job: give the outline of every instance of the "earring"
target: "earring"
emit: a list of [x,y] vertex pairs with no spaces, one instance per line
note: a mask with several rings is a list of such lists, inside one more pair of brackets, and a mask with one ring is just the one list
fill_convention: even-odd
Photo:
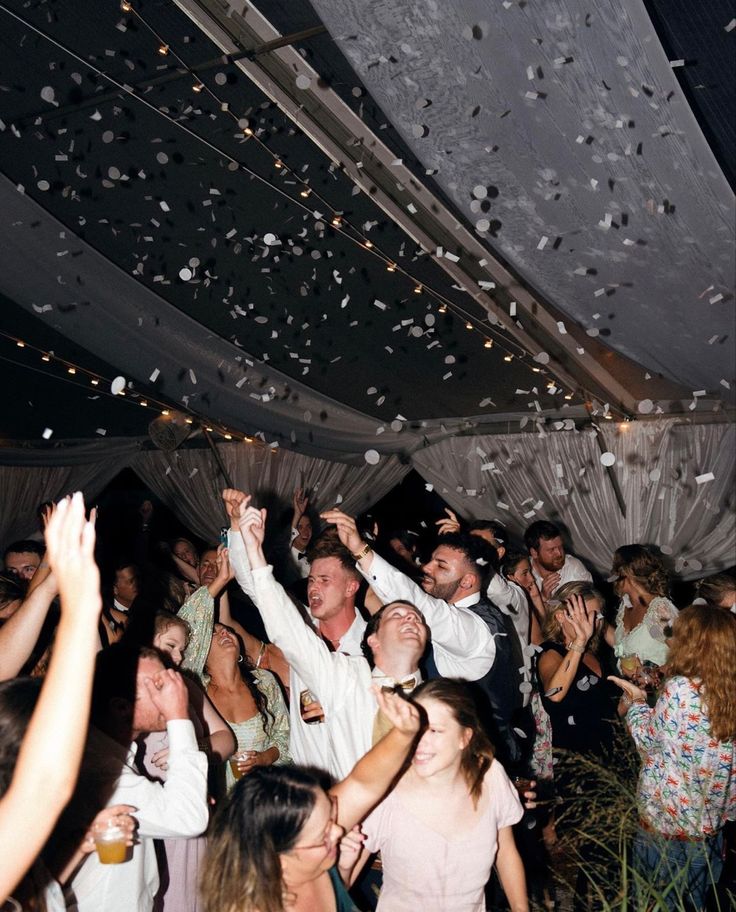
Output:
[[238,659],[238,663],[242,663],[244,659],[243,655],[241,654],[240,654]]

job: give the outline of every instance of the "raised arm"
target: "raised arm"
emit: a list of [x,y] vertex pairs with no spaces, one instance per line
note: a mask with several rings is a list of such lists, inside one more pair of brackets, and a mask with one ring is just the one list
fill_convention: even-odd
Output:
[[379,708],[393,725],[392,729],[369,751],[358,762],[346,779],[334,786],[330,791],[338,800],[338,823],[348,831],[363,819],[385,795],[404,764],[422,726],[418,709],[415,705],[397,694],[383,691],[374,684],[373,688]]
[[41,582],[28,594],[20,607],[6,622],[0,629],[0,681],[8,680],[18,675],[23,666],[29,659],[36,645],[53,599],[58,592],[55,577],[49,571]]
[[325,521],[336,525],[341,542],[351,551],[359,570],[376,594],[385,602],[401,599],[411,602],[422,612],[431,631],[435,657],[442,665],[439,670],[447,676],[456,676],[471,680],[477,680],[489,671],[495,657],[495,643],[488,627],[480,617],[466,608],[451,607],[444,601],[430,596],[410,578],[394,567],[377,554],[362,539],[353,518],[336,509],[321,514]]
[[97,624],[101,608],[99,573],[94,560],[95,533],[93,523],[86,521],[82,495],[78,491],[72,498],[61,502],[49,519],[45,531],[48,561],[58,583],[61,600],[61,615],[55,647],[39,699],[20,749],[13,778],[7,791],[0,801],[0,843],[3,847],[3,862],[0,866],[0,899],[5,899],[36,858],[74,789],[87,732],[95,654],[98,647]]
[[538,672],[546,696],[554,702],[560,702],[567,696],[585,652],[586,646],[593,633],[594,627],[594,619],[588,616],[583,599],[579,596],[572,596],[567,602],[566,610],[576,635],[567,647],[567,654],[561,657],[557,652],[550,650],[542,654],[538,662]]

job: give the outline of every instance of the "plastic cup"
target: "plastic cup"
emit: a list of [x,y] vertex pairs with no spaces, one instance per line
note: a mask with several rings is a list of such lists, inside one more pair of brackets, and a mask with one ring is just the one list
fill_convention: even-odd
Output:
[[309,689],[305,689],[300,692],[300,710],[303,721],[307,724],[318,724],[324,722],[324,713],[316,717],[308,719],[304,718],[304,708],[311,703],[317,702],[315,698]]
[[105,864],[117,864],[122,863],[126,860],[127,850],[127,836],[125,831],[111,821],[110,824],[96,825],[93,832],[94,841],[100,863]]

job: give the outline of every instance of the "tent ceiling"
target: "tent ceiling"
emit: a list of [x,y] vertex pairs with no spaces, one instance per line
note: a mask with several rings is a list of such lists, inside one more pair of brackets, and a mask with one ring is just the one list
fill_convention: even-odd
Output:
[[[124,372],[141,390],[179,404],[184,395],[193,409],[248,433],[268,424],[246,401],[239,413],[234,378],[246,360],[326,403],[336,421],[355,412],[373,432],[401,415],[411,420],[535,414],[538,408],[565,411],[591,393],[607,403],[606,377],[623,386],[630,399],[689,400],[692,384],[685,370],[667,370],[679,383],[656,376],[663,360],[651,353],[636,364],[567,323],[569,339],[559,336],[552,306],[521,316],[531,353],[550,352],[549,368],[522,356],[519,327],[488,314],[477,284],[460,282],[452,260],[430,256],[374,201],[383,193],[397,195],[395,174],[386,174],[375,196],[357,191],[348,169],[338,168],[234,63],[221,61],[201,75],[216,97],[192,91],[192,78],[158,53],[158,35],[191,67],[218,57],[222,51],[172,3],[138,2],[143,20],[121,12],[116,2],[16,2],[2,13],[0,168],[8,186],[23,187],[28,211],[13,221],[4,207],[1,290],[35,317],[31,323],[18,323],[11,308],[3,308],[2,330],[31,340],[44,324],[84,345],[72,358],[105,375]],[[454,215],[466,209],[440,171],[432,180],[406,150],[412,141],[393,132],[327,35],[305,43],[311,63],[349,99],[364,120],[428,189],[418,191],[427,210]],[[122,341],[134,344],[135,324],[118,337],[101,337],[116,303],[89,296],[82,251],[90,246],[108,266],[96,274],[146,313],[158,307],[172,326],[180,315],[179,361],[153,385],[147,380],[157,365],[148,345],[138,364]],[[218,352],[223,396],[215,380],[187,388],[187,371],[208,347]],[[302,4],[260,4],[297,29],[314,23],[313,13]],[[43,220],[29,213],[46,211],[45,236],[56,235],[31,263],[22,261],[27,235]],[[455,223],[458,256],[482,243],[462,215]],[[359,240],[362,232],[402,270],[387,273],[384,262],[347,235]],[[28,423],[0,426],[4,436],[38,436],[41,420]],[[334,211],[359,232],[335,230],[329,222]],[[548,368],[568,382],[547,394]],[[139,433],[139,420],[122,419],[118,433]],[[247,118],[258,137],[244,138],[236,118]],[[91,407],[83,435],[103,425]],[[725,376],[715,347],[709,373]],[[283,413],[281,435],[289,443],[289,418]],[[308,181],[313,196],[300,198],[301,180]],[[34,293],[36,266],[47,282]],[[58,273],[58,293],[49,292],[48,279]],[[345,148],[345,159],[355,163],[360,151]],[[75,415],[66,436],[78,436],[76,405]],[[497,298],[507,307],[510,294],[498,287]],[[156,338],[163,364],[167,340]],[[613,333],[605,339],[617,347],[622,338]],[[577,391],[570,403],[561,398],[570,388]],[[274,168],[274,154],[288,167]],[[435,202],[426,195],[439,186]]]

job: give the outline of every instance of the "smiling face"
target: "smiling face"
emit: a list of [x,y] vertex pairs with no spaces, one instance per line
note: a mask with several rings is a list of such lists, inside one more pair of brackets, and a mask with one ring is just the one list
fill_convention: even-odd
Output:
[[467,559],[464,553],[446,545],[441,545],[434,550],[430,560],[422,568],[424,574],[421,585],[425,592],[434,597],[448,602],[470,595],[474,590],[470,588],[461,588],[461,584],[470,572]]
[[238,661],[240,654],[240,646],[237,638],[233,631],[228,627],[217,622],[214,626],[209,650],[205,666],[210,667],[219,663],[230,663]]
[[217,575],[218,570],[217,565],[217,549],[211,549],[203,552],[198,569],[200,586],[208,586],[213,582]]
[[524,589],[528,590],[533,580],[533,576],[529,560],[525,558],[517,563],[512,573],[509,574],[508,578],[514,581]]
[[127,566],[116,570],[113,588],[113,593],[116,599],[122,604],[129,607],[138,595],[138,585],[135,570],[132,566]]
[[411,605],[400,602],[387,604],[382,610],[378,629],[368,637],[367,641],[373,653],[375,664],[388,674],[393,674],[395,669],[411,671],[415,670],[428,642],[429,632],[421,613]]
[[550,539],[540,538],[538,549],[530,548],[531,555],[541,568],[551,573],[560,571],[565,563],[565,554],[564,545],[560,535]]
[[415,773],[422,778],[428,778],[442,772],[456,772],[460,770],[463,751],[470,742],[472,735],[471,729],[460,726],[448,705],[436,699],[419,697],[417,701],[424,709],[427,715],[427,726],[417,746],[412,762],[412,767]]
[[168,654],[175,667],[179,667],[182,663],[187,645],[187,637],[184,628],[178,624],[173,623],[164,630],[155,636],[152,645],[157,649]]
[[178,558],[191,566],[197,568],[199,561],[195,548],[192,543],[185,539],[179,539],[174,543],[173,550],[174,555]]
[[303,553],[309,545],[312,535],[313,530],[310,518],[305,514],[299,518],[296,527],[297,534],[292,541],[292,546],[296,548]]
[[309,608],[313,617],[321,621],[329,620],[347,609],[353,609],[355,595],[360,585],[342,565],[337,557],[323,557],[315,559],[311,565],[307,588],[307,593]]
[[321,788],[317,793],[314,808],[304,824],[294,847],[288,851],[280,854],[284,880],[287,885],[297,886],[315,879],[334,865],[337,857],[338,843],[345,831],[337,823],[337,809],[336,800],[329,797]]

